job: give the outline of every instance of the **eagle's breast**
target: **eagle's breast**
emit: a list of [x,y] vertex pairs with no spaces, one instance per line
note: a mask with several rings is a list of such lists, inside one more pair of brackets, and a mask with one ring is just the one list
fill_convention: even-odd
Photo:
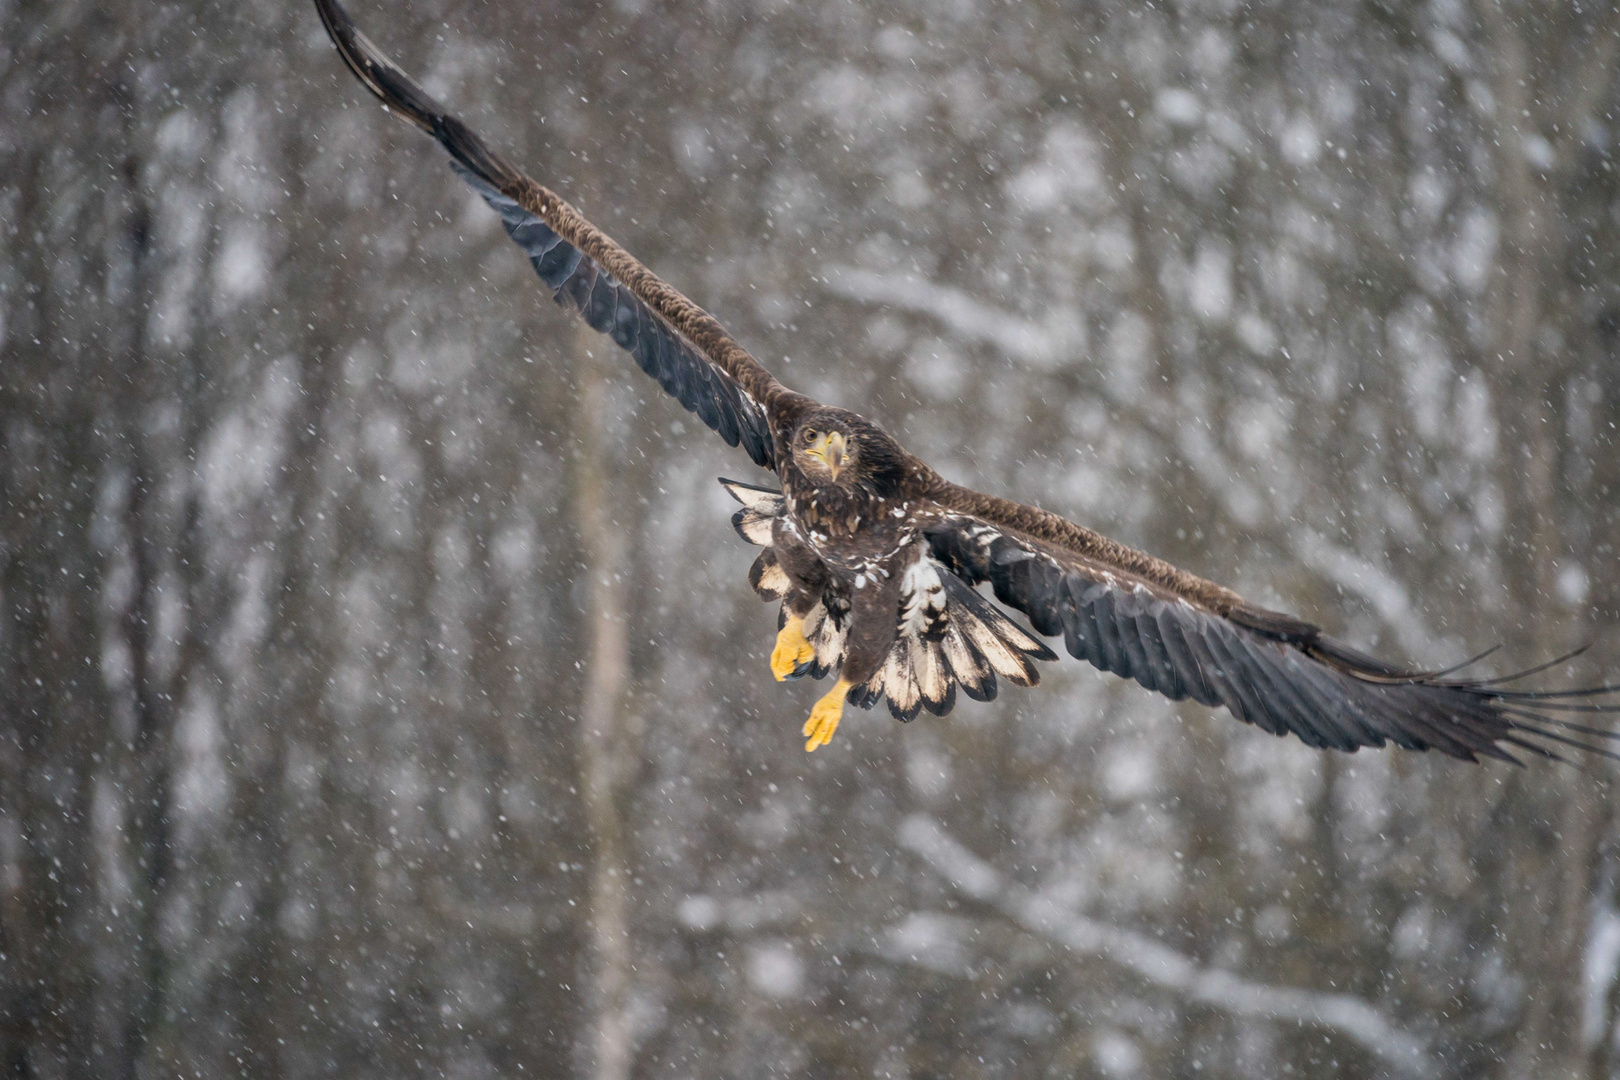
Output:
[[896,560],[919,539],[920,523],[908,501],[887,500],[867,491],[819,488],[789,496],[786,513],[794,531],[834,573],[852,589],[862,589],[885,583],[902,571]]

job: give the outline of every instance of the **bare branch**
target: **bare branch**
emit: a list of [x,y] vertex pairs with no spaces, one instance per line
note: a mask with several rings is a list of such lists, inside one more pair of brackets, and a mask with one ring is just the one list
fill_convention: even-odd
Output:
[[914,275],[878,272],[834,265],[823,270],[823,286],[835,294],[864,304],[889,304],[907,311],[929,315],[965,338],[992,345],[1013,358],[1046,365],[1071,355],[1078,344],[1072,333],[1055,326],[1034,322],[987,304],[963,290]]
[[622,705],[630,671],[628,636],[628,589],[622,573],[628,559],[623,535],[610,521],[610,467],[605,446],[606,378],[596,342],[582,322],[574,335],[581,401],[578,414],[580,447],[575,476],[575,510],[580,540],[586,552],[589,598],[586,608],[586,684],[580,710],[580,776],[586,816],[594,848],[589,903],[589,923],[596,987],[593,1075],[597,1080],[627,1080],[635,1064],[630,1015],[633,964],[626,827],[619,804],[628,771],[635,758],[636,732]]
[[1569,83],[1562,109],[1555,115],[1555,124],[1559,133],[1555,145],[1556,168],[1566,168],[1573,163],[1583,123],[1599,106],[1603,97],[1611,88],[1616,55],[1620,50],[1620,5],[1609,5],[1602,21],[1590,37],[1588,48]]
[[1147,981],[1193,1002],[1237,1016],[1296,1022],[1329,1029],[1347,1037],[1402,1074],[1420,1077],[1437,1076],[1440,1071],[1424,1040],[1401,1027],[1369,1003],[1351,995],[1260,983],[1221,969],[1202,966],[1197,961],[1145,935],[1080,915],[1039,893],[1018,888],[950,836],[936,820],[917,813],[902,823],[898,839],[963,894],[991,906],[1024,929],[1073,951],[1110,961]]
[[1421,664],[1444,663],[1446,658],[1437,654],[1444,639],[1427,626],[1406,587],[1388,571],[1353,551],[1335,543],[1314,529],[1302,528],[1289,534],[1289,547],[1295,557],[1338,587],[1363,598],[1395,634],[1410,659]]

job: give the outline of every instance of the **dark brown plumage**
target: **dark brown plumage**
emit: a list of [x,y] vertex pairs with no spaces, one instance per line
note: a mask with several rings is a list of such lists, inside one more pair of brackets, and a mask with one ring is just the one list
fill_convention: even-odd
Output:
[[1620,710],[1612,687],[1542,692],[1505,689],[1515,679],[1477,679],[1397,669],[1334,640],[1309,623],[1247,604],[1237,594],[1042,510],[950,484],[869,420],[788,390],[727,334],[717,321],[662,281],[553,193],[514,168],[377,51],[333,0],[315,2],[344,62],[392,111],[437,138],[457,171],[494,208],[553,296],[618,343],[681,404],[782,481],[781,491],[722,480],[743,506],[733,520],[743,538],[763,548],[748,577],[760,596],[783,604],[771,667],[778,678],[837,676],[805,725],[808,750],[830,741],[846,700],[867,708],[883,697],[896,717],[907,721],[923,709],[942,715],[953,707],[957,688],[980,701],[995,696],[1000,680],[1028,686],[1038,681],[1037,663],[1057,656],[974,590],[988,582],[998,600],[1026,615],[1036,634],[1062,638],[1070,654],[1175,699],[1193,698],[1276,734],[1292,733],[1313,746],[1345,750],[1389,744],[1462,758],[1514,760],[1514,747],[1554,758],[1559,744],[1616,757],[1612,750],[1575,737],[1613,739],[1609,731],[1560,719],[1572,711],[1600,717]]

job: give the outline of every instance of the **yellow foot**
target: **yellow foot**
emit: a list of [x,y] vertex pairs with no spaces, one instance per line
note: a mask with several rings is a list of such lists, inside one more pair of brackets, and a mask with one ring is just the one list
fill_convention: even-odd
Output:
[[777,681],[784,681],[802,664],[814,659],[814,648],[802,632],[802,618],[790,616],[778,634],[770,661],[771,670]]
[[808,753],[829,743],[839,724],[847,695],[852,687],[852,683],[840,678],[828,693],[821,698],[813,707],[809,718],[803,726],[802,734],[808,738],[805,748]]

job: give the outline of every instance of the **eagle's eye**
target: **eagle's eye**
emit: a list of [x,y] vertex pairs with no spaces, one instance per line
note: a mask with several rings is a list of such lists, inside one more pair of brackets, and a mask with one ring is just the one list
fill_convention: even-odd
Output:
[[802,441],[807,444],[813,443],[817,438],[819,433],[813,429],[805,429]]

